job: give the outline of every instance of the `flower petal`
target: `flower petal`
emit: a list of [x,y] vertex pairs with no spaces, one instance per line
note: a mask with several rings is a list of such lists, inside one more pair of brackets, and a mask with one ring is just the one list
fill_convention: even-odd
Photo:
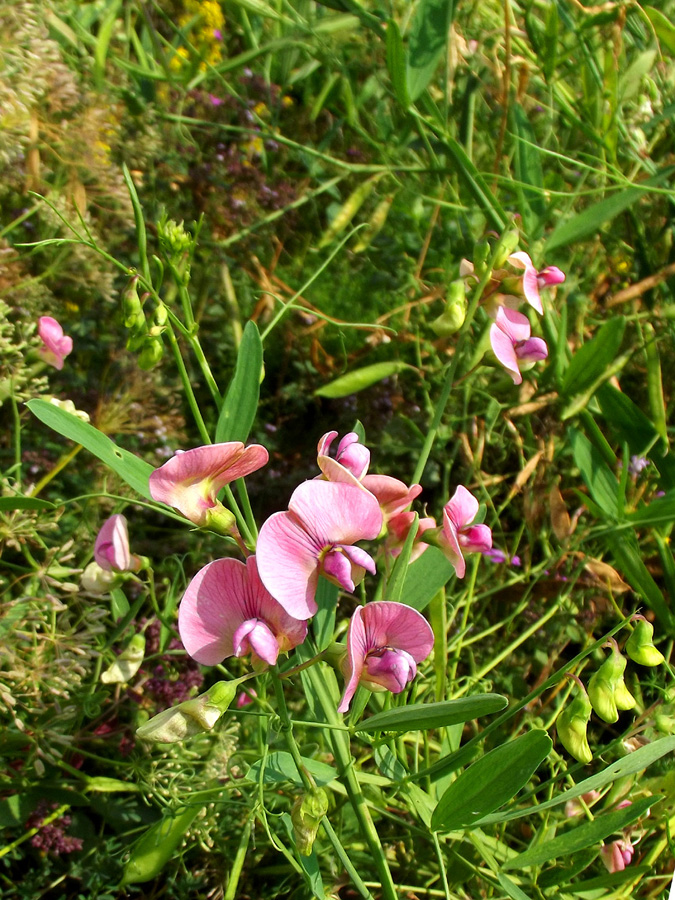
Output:
[[403,482],[391,476],[373,474],[365,476],[360,483],[376,497],[386,520],[404,511],[422,491],[422,485],[414,484],[409,487]]
[[64,358],[71,353],[73,346],[72,338],[65,335],[59,322],[51,316],[43,316],[38,319],[38,335],[43,343],[40,353],[45,361],[59,370],[63,370]]
[[408,652],[398,649],[386,649],[380,653],[372,654],[366,657],[365,670],[362,676],[362,680],[366,686],[374,685],[394,693],[401,693],[416,675],[417,667],[414,659]]
[[388,648],[404,650],[412,656],[416,663],[420,662],[428,656],[433,647],[434,639],[432,630],[424,616],[413,608],[404,604],[391,601],[374,601],[361,608],[361,612],[365,634],[365,644],[367,652],[372,650]]
[[[319,554],[325,545],[309,534],[297,516],[291,511],[276,513],[266,520],[260,531],[257,546],[256,556],[258,571],[263,584],[270,593],[281,605],[287,613],[297,619],[307,620],[318,610],[314,598],[318,581],[319,569]],[[335,487],[328,482],[314,482],[320,484]]]
[[510,263],[518,268],[524,268],[523,283],[523,293],[527,301],[539,314],[543,314],[543,310],[539,292],[538,274],[528,254],[524,252],[517,252],[510,255],[507,259]]
[[351,701],[358,686],[363,670],[368,649],[366,642],[366,634],[362,619],[363,607],[357,607],[351,619],[347,635],[347,653],[343,663],[343,669],[346,680],[345,688],[337,712],[344,713],[348,711]]
[[458,538],[458,530],[447,511],[444,508],[443,515],[443,530],[438,539],[439,547],[454,567],[457,578],[463,578],[466,570],[466,565],[462,553]]
[[539,361],[547,358],[548,354],[548,349],[544,340],[537,337],[532,337],[527,340],[519,343],[515,347],[515,353],[517,358],[526,361]]
[[94,559],[103,570],[127,571],[131,569],[131,559],[126,518],[120,514],[115,514],[107,519],[99,531],[94,545]]
[[459,535],[459,542],[464,551],[469,552],[479,552],[484,553],[491,550],[492,544],[492,536],[491,529],[486,524],[478,524],[464,529]]
[[452,497],[445,505],[444,510],[449,516],[458,531],[473,522],[479,510],[479,503],[476,497],[463,485],[459,485]]
[[379,535],[382,524],[382,515],[377,501],[370,492],[346,483],[335,483],[316,480],[303,482],[293,493],[289,503],[289,510],[297,516],[308,533],[323,547],[335,544],[351,544],[363,539],[374,539]]
[[509,373],[513,380],[514,384],[522,384],[522,376],[519,369],[513,340],[494,323],[490,328],[490,341],[493,352],[498,361]]
[[335,549],[328,552],[324,558],[322,564],[322,570],[324,574],[329,580],[338,585],[348,592],[353,592],[355,588],[355,583],[353,577],[351,561],[339,549]]
[[251,615],[263,619],[271,628],[278,642],[280,651],[287,651],[303,643],[307,635],[307,623],[289,614],[284,608],[268,591],[260,578],[257,567],[257,560],[255,556],[249,556],[246,562],[248,580],[247,588],[246,610]]
[[279,645],[272,631],[267,624],[259,619],[248,619],[239,626],[233,636],[233,645],[234,655],[238,657],[246,656],[250,651],[269,665],[275,665],[279,654]]
[[247,593],[246,565],[234,559],[217,559],[201,569],[188,585],[179,607],[178,626],[181,639],[189,655],[204,665],[215,665],[234,654],[233,635],[242,622],[252,617],[246,606]]

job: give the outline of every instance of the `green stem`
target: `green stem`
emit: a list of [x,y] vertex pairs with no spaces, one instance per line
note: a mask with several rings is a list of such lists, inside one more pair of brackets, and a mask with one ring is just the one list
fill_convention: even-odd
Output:
[[168,326],[165,332],[169,341],[179,373],[187,399],[201,438],[205,444],[211,444],[212,442],[207,430],[192,387],[179,346],[172,327]]
[[235,482],[240,501],[249,531],[255,542],[258,532],[246,486],[245,479],[241,478]]
[[[349,738],[343,732],[331,731],[329,736],[340,777],[343,782],[362,833],[367,843],[378,872],[384,900],[397,900],[397,893],[378,834],[369,812],[366,801],[354,772],[350,749]],[[332,699],[328,694],[324,678],[315,665],[307,671],[314,691],[318,698],[324,714],[329,724],[341,724]]]
[[222,900],[236,900],[237,894],[237,890],[251,835],[253,819],[255,815],[255,809],[249,816],[246,821],[238,848],[231,868],[226,891]]
[[225,497],[227,501],[228,506],[234,515],[241,534],[248,546],[253,549],[255,546],[255,539],[248,526],[247,522],[238,505],[230,485],[225,485],[224,490]]

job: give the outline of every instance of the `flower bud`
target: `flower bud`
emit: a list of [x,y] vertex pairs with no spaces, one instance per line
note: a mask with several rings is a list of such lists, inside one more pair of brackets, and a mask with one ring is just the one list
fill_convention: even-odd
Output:
[[590,763],[593,758],[587,739],[587,727],[592,711],[592,707],[587,694],[580,680],[573,676],[580,687],[580,692],[557,718],[556,725],[557,734],[561,742],[570,755],[585,765]]
[[138,364],[140,368],[147,371],[153,368],[161,359],[163,355],[163,346],[161,338],[157,336],[150,336],[145,341],[138,358]]
[[490,255],[490,244],[486,237],[475,244],[473,258],[473,268],[475,276],[479,279],[483,277],[487,270],[487,265]]
[[588,685],[588,694],[595,712],[606,722],[613,723],[618,720],[618,711],[634,708],[635,700],[626,687],[622,676],[626,666],[626,659],[619,653],[617,642],[610,638],[612,646],[612,652],[602,665],[591,678]]
[[110,591],[112,587],[118,579],[118,572],[104,570],[97,562],[91,562],[84,570],[81,577],[80,582],[81,587],[86,591],[97,594],[104,594]]
[[321,788],[314,788],[310,792],[298,797],[293,807],[291,814],[295,839],[298,850],[302,855],[307,856],[311,854],[321,820],[328,810],[328,798],[326,792]]
[[438,337],[448,337],[459,331],[464,323],[467,308],[465,284],[463,280],[457,280],[451,283],[447,293],[445,310],[439,317],[432,322],[430,327]]
[[142,304],[138,293],[137,286],[139,279],[139,275],[134,275],[128,285],[122,296],[123,308],[123,319],[125,327],[130,328],[137,327],[139,321],[144,321],[144,317],[142,309]]
[[651,667],[659,665],[664,661],[664,656],[656,647],[652,641],[654,629],[652,624],[642,616],[638,616],[634,629],[625,645],[625,650],[629,658],[640,665]]
[[108,684],[128,682],[138,671],[143,662],[146,643],[145,634],[135,634],[117,659],[100,677],[101,682]]
[[227,509],[218,501],[216,505],[206,510],[205,516],[204,527],[220,534],[227,535],[232,535],[235,530],[235,517],[233,513]]
[[182,702],[177,706],[163,711],[138,728],[136,733],[139,738],[148,741],[162,743],[176,743],[200,733],[210,731],[230,705],[235,696],[239,679],[231,682],[221,681],[212,686],[208,691],[193,699]]

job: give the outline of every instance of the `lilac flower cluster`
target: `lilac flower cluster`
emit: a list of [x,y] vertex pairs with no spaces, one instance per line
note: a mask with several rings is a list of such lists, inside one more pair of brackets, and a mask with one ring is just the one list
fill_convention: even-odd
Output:
[[51,803],[42,799],[35,810],[29,817],[25,824],[27,829],[38,828],[39,830],[30,840],[31,846],[43,853],[49,853],[55,856],[66,854],[81,850],[83,843],[82,839],[66,834],[66,829],[71,825],[71,816],[64,815],[43,826],[44,820],[58,807],[58,803]]

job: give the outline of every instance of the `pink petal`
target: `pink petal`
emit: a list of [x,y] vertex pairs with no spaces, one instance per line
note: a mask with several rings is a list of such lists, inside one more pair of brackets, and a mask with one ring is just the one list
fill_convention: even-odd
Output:
[[251,617],[246,607],[246,566],[235,559],[219,559],[210,563],[199,571],[189,584],[179,606],[178,626],[181,639],[189,655],[202,664],[215,665],[234,654],[233,635],[241,623]]
[[131,567],[131,559],[126,518],[120,514],[115,514],[107,519],[99,531],[94,545],[94,557],[99,566],[105,570],[128,571]]
[[403,482],[391,476],[373,474],[365,476],[360,483],[376,497],[386,519],[403,512],[422,491],[422,485],[414,484],[409,487]]
[[538,272],[538,281],[540,287],[547,286],[553,286],[564,282],[566,278],[565,274],[557,267],[553,266],[551,267],[547,267]]
[[343,553],[338,550],[331,550],[324,558],[322,564],[322,571],[329,580],[335,583],[347,591],[353,592],[355,588],[355,584],[352,575],[352,566],[350,561]]
[[64,335],[62,327],[57,320],[49,316],[39,317],[38,324],[38,334],[44,346],[39,350],[44,360],[59,370],[63,368],[65,356],[69,355],[73,348],[73,340],[68,336]]
[[357,607],[351,619],[347,635],[347,654],[343,664],[346,680],[345,688],[337,711],[341,713],[347,712],[351,701],[358,686],[363,670],[368,649],[365,630],[362,620],[363,607]]
[[[372,574],[376,574],[376,566],[374,561],[370,555],[364,550],[357,546],[344,546],[341,548],[344,555],[349,559],[353,566],[356,566],[360,569],[366,570]],[[357,585],[363,576],[353,579]]]
[[458,535],[460,546],[467,552],[484,552],[489,551],[492,547],[492,535],[491,530],[485,523],[467,527]]
[[420,662],[428,656],[433,647],[434,640],[431,628],[423,615],[411,607],[401,603],[386,601],[374,601],[360,608],[365,632],[365,645],[368,651],[387,648],[404,650],[412,656],[416,663]]
[[265,587],[258,572],[256,556],[250,556],[246,561],[248,580],[246,608],[251,614],[263,619],[270,626],[276,637],[280,650],[285,652],[303,643],[307,635],[307,622],[290,615]]
[[196,524],[203,524],[206,518],[206,510],[215,506],[217,494],[223,486],[260,468],[268,462],[268,451],[260,445],[251,445],[245,448],[241,442],[228,442],[198,447],[176,455],[151,474],[149,485],[152,498],[177,509]]
[[262,660],[270,665],[276,665],[279,652],[279,645],[269,626],[264,622],[258,619],[248,619],[238,627],[233,636],[233,648],[235,656],[240,657],[252,652]]
[[543,310],[539,293],[538,274],[528,254],[524,252],[517,252],[509,256],[508,260],[512,265],[525,270],[523,277],[523,292],[527,301],[539,314],[543,314]]
[[444,508],[443,515],[443,529],[442,533],[439,537],[439,547],[454,567],[457,578],[463,578],[466,570],[466,565],[462,553],[458,537],[458,530],[446,510]]
[[459,530],[474,521],[479,509],[479,502],[464,485],[459,485],[451,499],[446,504],[444,508],[457,530]]
[[504,306],[498,309],[496,317],[496,325],[515,343],[529,339],[531,332],[531,328],[529,320],[524,314]]
[[338,544],[351,544],[363,539],[370,540],[378,537],[382,524],[382,516],[378,503],[368,490],[363,490],[350,484],[326,482],[318,480],[311,480],[303,483],[293,492],[289,504],[289,510],[296,515],[306,530],[320,547]]
[[490,328],[490,341],[492,349],[498,361],[509,373],[513,380],[514,384],[522,384],[522,376],[519,369],[513,340],[494,323]]
[[359,442],[358,434],[352,432],[344,436],[338,446],[338,450],[336,456],[337,461],[350,471],[359,481],[367,472],[370,462],[370,453],[369,449]]
[[328,456],[331,444],[338,435],[338,431],[332,431],[323,435],[319,441],[317,447],[317,454],[320,456]]
[[537,337],[532,337],[525,341],[516,344],[515,349],[516,358],[526,361],[539,361],[547,358],[548,354],[548,349],[544,340]]
[[319,467],[325,480],[338,483],[344,483],[360,489],[367,490],[361,484],[359,480],[346,468],[336,460],[328,456],[317,456],[317,462]]
[[365,671],[362,675],[362,680],[368,685],[373,684],[384,688],[394,693],[400,693],[415,677],[417,670],[415,661],[411,655],[404,650],[394,649],[388,649],[380,653],[369,655],[366,660]]
[[[314,599],[318,582],[319,568],[319,555],[324,545],[309,534],[295,514],[291,512],[274,513],[263,525],[258,538],[256,554],[259,575],[266,588],[291,616],[303,620],[311,618],[318,609]],[[329,485],[328,481],[315,483]]]

